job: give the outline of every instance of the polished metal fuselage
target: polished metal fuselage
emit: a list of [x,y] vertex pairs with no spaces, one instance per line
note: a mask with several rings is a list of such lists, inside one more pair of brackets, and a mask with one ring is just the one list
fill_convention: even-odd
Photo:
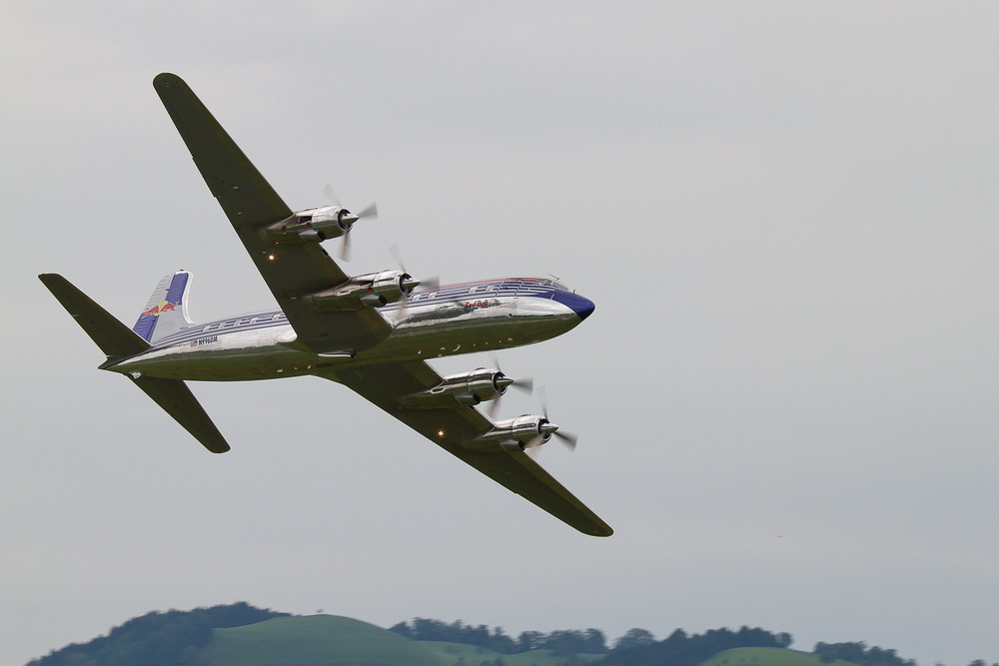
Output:
[[416,360],[519,346],[544,341],[572,329],[593,310],[593,303],[550,280],[528,278],[469,283],[447,286],[431,291],[416,291],[408,301],[377,308],[393,328],[387,338],[370,349],[317,354],[297,343],[297,336],[281,310],[239,316],[188,327],[159,341],[140,354],[101,366],[115,372],[176,379],[216,381],[266,379],[310,374],[349,365]]

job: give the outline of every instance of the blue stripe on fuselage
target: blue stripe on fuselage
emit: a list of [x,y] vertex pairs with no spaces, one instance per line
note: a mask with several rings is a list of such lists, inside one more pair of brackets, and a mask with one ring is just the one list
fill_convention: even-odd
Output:
[[[573,293],[557,286],[551,279],[535,278],[508,278],[506,279],[470,282],[444,286],[434,290],[416,289],[406,303],[407,308],[423,304],[448,302],[487,296],[516,296],[552,298],[555,293]],[[401,302],[384,306],[384,311],[402,307]]]

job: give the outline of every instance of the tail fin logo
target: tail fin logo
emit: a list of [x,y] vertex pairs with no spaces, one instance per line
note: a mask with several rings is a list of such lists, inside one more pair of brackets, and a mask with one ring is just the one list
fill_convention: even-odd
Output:
[[161,301],[160,303],[144,311],[142,317],[150,316],[158,316],[166,312],[176,311],[177,304],[166,301]]
[[149,343],[174,333],[191,324],[186,312],[187,292],[190,286],[191,275],[183,270],[162,278],[148,300],[132,330]]

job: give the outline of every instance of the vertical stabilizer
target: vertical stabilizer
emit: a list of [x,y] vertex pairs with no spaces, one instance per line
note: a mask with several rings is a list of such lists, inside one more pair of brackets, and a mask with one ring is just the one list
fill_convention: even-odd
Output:
[[152,294],[146,306],[133,328],[134,332],[151,344],[192,324],[187,311],[187,296],[191,280],[191,274],[182,270],[163,277]]

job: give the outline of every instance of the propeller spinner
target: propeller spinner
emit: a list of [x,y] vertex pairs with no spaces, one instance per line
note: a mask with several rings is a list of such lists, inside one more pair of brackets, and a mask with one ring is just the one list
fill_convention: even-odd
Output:
[[353,213],[341,205],[330,183],[328,183],[324,189],[324,193],[331,202],[340,209],[337,214],[337,222],[344,230],[340,252],[338,254],[339,258],[345,261],[350,261],[350,232],[354,223],[364,218],[369,218],[376,219],[378,215],[377,205],[373,202],[357,213]]
[[492,355],[493,365],[497,370],[497,374],[496,383],[504,389],[492,402],[488,408],[487,412],[490,418],[494,418],[499,410],[500,404],[506,388],[511,386],[529,395],[533,393],[534,387],[534,382],[532,377],[528,377],[521,379],[514,379],[506,375],[502,371],[498,358],[495,353]]
[[575,434],[567,431],[561,430],[559,426],[553,423],[549,420],[548,413],[545,389],[541,386],[539,393],[544,421],[540,427],[541,431],[550,435],[553,435],[561,441],[565,446],[571,450],[575,450],[579,437]]

